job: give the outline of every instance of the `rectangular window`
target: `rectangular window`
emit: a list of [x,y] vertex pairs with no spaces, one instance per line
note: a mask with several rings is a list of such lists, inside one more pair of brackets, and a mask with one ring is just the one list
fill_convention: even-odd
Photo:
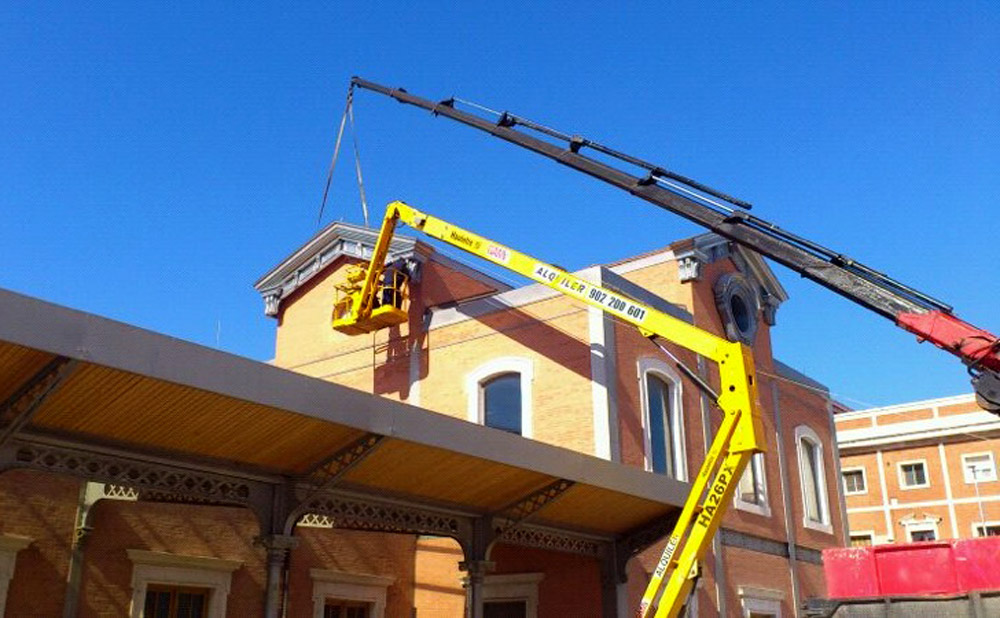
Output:
[[516,600],[514,601],[488,601],[484,603],[484,618],[527,618],[527,605],[526,601]]
[[206,615],[209,591],[205,589],[171,586],[148,585],[144,605],[144,618],[204,618]]
[[928,487],[929,483],[927,479],[925,462],[920,461],[914,462],[900,462],[899,467],[900,481],[902,488],[906,489],[924,487]]
[[857,468],[855,469],[846,469],[842,472],[845,494],[850,495],[863,494],[867,492],[865,473],[864,468]]
[[996,468],[992,452],[984,453],[968,454],[962,455],[962,464],[965,483],[970,484],[993,481],[997,480]]
[[809,520],[818,523],[825,523],[821,506],[822,498],[820,487],[820,476],[821,472],[818,447],[810,441],[803,439],[801,443],[801,449],[804,459],[801,472],[805,481],[804,494],[804,499],[806,514]]
[[974,525],[974,537],[993,537],[1000,536],[1000,523],[994,523],[988,522],[984,524],[978,523]]
[[850,533],[850,546],[855,547],[865,547],[873,545],[873,535],[870,533]]
[[767,497],[767,490],[764,455],[758,452],[753,457],[743,473],[737,486],[735,504],[737,508],[770,517],[770,512]]
[[920,527],[922,528],[910,527],[908,531],[911,542],[933,541],[937,538],[935,528],[929,528]]
[[324,611],[323,618],[370,618],[370,608],[369,604],[361,602],[328,599],[324,605]]
[[672,447],[674,440],[671,421],[671,403],[670,390],[666,382],[647,372],[646,377],[652,471],[670,476],[675,478],[675,471],[673,451]]

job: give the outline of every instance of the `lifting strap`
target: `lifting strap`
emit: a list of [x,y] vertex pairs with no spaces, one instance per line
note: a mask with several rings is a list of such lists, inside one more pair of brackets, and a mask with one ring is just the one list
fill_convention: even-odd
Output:
[[354,88],[353,83],[348,90],[344,112],[341,119],[329,168],[317,220],[317,225],[321,225],[323,214],[329,193],[336,164],[339,157],[339,153],[346,124],[349,119],[351,128],[355,161],[355,169],[365,227],[369,225],[368,211],[363,183],[358,142],[353,112],[353,96]]

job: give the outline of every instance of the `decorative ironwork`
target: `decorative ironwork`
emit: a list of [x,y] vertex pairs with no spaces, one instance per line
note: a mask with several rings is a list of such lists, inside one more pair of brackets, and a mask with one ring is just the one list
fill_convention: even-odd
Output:
[[34,445],[21,445],[15,451],[15,465],[75,476],[138,490],[142,493],[148,491],[242,504],[251,503],[251,485],[243,480],[216,474],[173,467],[165,465],[111,458],[63,449]]
[[296,525],[299,527],[326,528],[335,528],[333,518],[328,515],[324,515],[315,513],[305,513]]
[[508,544],[558,551],[597,557],[603,553],[604,544],[597,540],[549,530],[522,525],[501,531],[497,528],[497,537],[499,541]]
[[139,500],[140,492],[135,488],[126,486],[111,484],[103,484],[103,498],[131,501]]
[[454,537],[460,535],[466,527],[461,517],[409,507],[364,501],[339,497],[323,497],[314,500],[307,505],[305,510],[315,517],[328,516],[335,528],[419,534],[434,534]]
[[47,364],[33,376],[0,406],[0,446],[5,444],[28,423],[44,402],[64,381],[78,363],[66,357],[58,356]]
[[679,516],[679,511],[665,518],[659,519],[640,528],[631,531],[618,541],[617,546],[622,550],[620,558],[627,560],[671,533]]
[[575,484],[572,480],[559,479],[523,498],[517,502],[499,511],[504,514],[506,522],[503,528],[497,531],[497,537],[505,536],[509,530],[519,525],[559,498]]
[[378,434],[369,433],[342,448],[313,468],[305,479],[312,487],[308,494],[302,501],[306,502],[319,493],[329,488],[339,480],[350,470],[371,454],[379,445],[385,437]]

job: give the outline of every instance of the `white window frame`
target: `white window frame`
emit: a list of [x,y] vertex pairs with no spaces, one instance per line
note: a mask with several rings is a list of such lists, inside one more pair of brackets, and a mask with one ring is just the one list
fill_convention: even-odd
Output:
[[225,618],[228,598],[231,586],[232,573],[242,566],[243,562],[206,557],[189,556],[135,549],[126,549],[127,555],[133,563],[133,569],[131,582],[132,594],[130,613],[131,618],[143,618],[147,588],[150,584],[157,585],[204,588],[209,591],[205,616],[209,618]]
[[466,374],[464,380],[467,399],[467,420],[477,424],[484,425],[484,414],[482,396],[482,385],[490,379],[499,375],[510,373],[516,373],[520,375],[521,398],[521,436],[528,438],[533,438],[533,407],[532,386],[534,378],[533,363],[531,359],[520,357],[501,357],[489,361],[479,366]]
[[17,536],[0,534],[0,616],[4,616],[9,585],[10,582],[13,577],[16,565],[16,557],[19,551],[29,546],[33,540],[29,538]]
[[[912,459],[914,460],[909,460],[897,462],[897,471],[899,486],[901,490],[909,490],[926,488],[930,487],[930,478],[929,469],[926,459]],[[909,485],[905,484],[905,476],[903,470],[904,465],[918,464],[918,463],[923,465],[925,482],[923,484],[913,485]]]
[[[863,495],[868,493],[868,482],[866,468],[865,466],[853,466],[851,467],[845,467],[841,469],[842,478],[841,479],[843,489],[846,496],[857,495]],[[851,472],[856,472],[861,471],[864,490],[862,491],[849,491],[847,488],[845,474]]]
[[[828,490],[826,482],[826,471],[825,452],[823,444],[818,435],[813,429],[806,425],[800,425],[795,428],[794,436],[798,461],[798,468],[800,484],[800,497],[803,510],[803,523],[804,527],[829,534],[833,534]],[[802,448],[803,439],[809,442],[817,449],[818,476],[816,480],[818,492],[820,499],[817,506],[820,517],[820,522],[813,521],[809,516],[806,500],[807,487],[806,486],[805,475],[808,468],[806,458]]]
[[[978,483],[997,481],[997,473],[996,464],[993,453],[990,450],[985,452],[967,453],[961,455],[962,467],[965,484],[972,485]],[[973,479],[970,473],[970,464],[967,463],[967,459],[973,457],[978,457],[984,455],[988,456],[990,464],[991,472],[989,476],[977,479]]]
[[738,592],[741,603],[741,616],[744,618],[749,618],[752,613],[762,613],[771,614],[776,618],[781,618],[781,604],[785,597],[783,591],[745,586],[738,586]]
[[637,360],[637,375],[639,383],[644,450],[644,467],[647,472],[652,472],[652,447],[649,412],[649,400],[646,376],[651,373],[666,383],[670,391],[672,405],[669,411],[670,416],[669,420],[672,438],[671,451],[676,480],[687,482],[688,478],[686,451],[686,436],[683,419],[683,383],[680,376],[675,369],[661,359],[653,357],[642,357]]
[[852,541],[853,537],[860,536],[868,536],[871,540],[871,544],[873,547],[876,543],[876,536],[874,530],[849,530],[848,537],[847,546],[850,547],[852,546]]
[[386,609],[387,590],[395,581],[396,577],[345,572],[333,570],[313,568],[309,570],[313,583],[313,618],[323,618],[325,605],[328,600],[343,600],[371,604],[371,618],[384,618]]
[[524,601],[526,606],[526,618],[537,618],[538,612],[539,584],[544,578],[544,573],[522,573],[518,574],[489,575],[485,576],[483,586],[483,602],[498,601]]
[[739,482],[738,480],[734,498],[734,506],[739,510],[753,513],[767,517],[771,517],[771,510],[769,504],[769,495],[767,483],[766,466],[763,453],[755,453],[745,469],[744,474],[745,475],[754,471],[757,475],[759,485],[758,490],[761,497],[761,503],[756,503],[742,500],[739,485],[742,481],[742,476]]
[[1000,520],[989,520],[985,521],[975,521],[971,523],[971,532],[972,538],[985,538],[985,535],[980,535],[977,529],[982,526],[1000,527]]
[[922,521],[912,521],[903,523],[905,528],[908,542],[914,542],[913,537],[913,532],[933,531],[934,535],[934,541],[937,541],[941,539],[937,521],[921,520]]

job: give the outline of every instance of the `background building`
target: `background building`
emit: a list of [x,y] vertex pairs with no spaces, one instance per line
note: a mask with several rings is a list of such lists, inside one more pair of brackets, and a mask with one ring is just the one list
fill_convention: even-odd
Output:
[[841,456],[842,479],[850,528],[850,542],[855,545],[1000,535],[1000,484],[997,477],[995,454],[1000,446],[1000,418],[980,409],[971,394],[837,414],[835,420]]

